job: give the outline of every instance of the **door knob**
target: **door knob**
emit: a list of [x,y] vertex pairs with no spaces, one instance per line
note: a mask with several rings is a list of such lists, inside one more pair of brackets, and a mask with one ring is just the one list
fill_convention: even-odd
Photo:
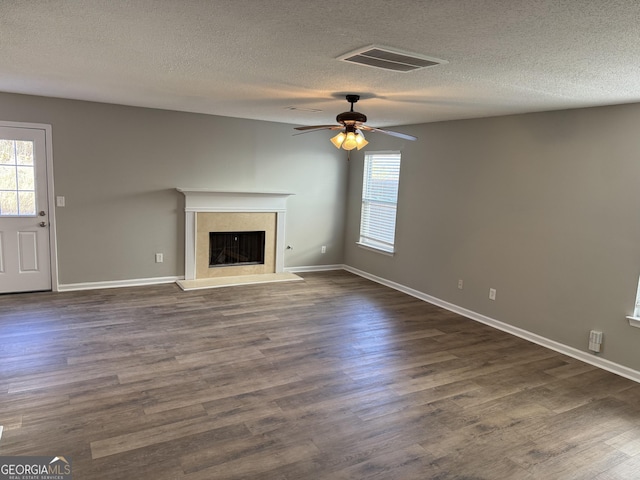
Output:
[[46,222],[43,221],[39,223],[40,228],[41,227],[45,227],[47,226]]

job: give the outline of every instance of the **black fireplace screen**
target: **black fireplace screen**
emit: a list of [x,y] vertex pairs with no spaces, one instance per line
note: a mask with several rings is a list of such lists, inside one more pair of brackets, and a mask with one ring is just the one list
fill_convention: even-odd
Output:
[[235,265],[243,265],[264,264],[265,231],[251,231],[249,232],[210,232],[210,259],[209,266],[213,267]]

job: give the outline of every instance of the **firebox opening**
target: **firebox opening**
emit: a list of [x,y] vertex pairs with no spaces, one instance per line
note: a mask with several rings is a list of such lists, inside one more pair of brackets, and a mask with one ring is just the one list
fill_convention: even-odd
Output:
[[235,265],[251,265],[264,264],[265,250],[265,231],[251,231],[247,232],[209,232],[210,254],[209,267],[215,267]]

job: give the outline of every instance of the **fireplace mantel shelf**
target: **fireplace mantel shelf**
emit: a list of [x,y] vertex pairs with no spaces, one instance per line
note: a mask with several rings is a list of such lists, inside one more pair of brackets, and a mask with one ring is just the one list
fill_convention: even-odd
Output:
[[283,211],[288,197],[295,194],[283,192],[247,191],[226,191],[202,188],[177,188],[178,191],[184,194],[185,198],[185,211],[205,212],[220,211]]
[[186,195],[189,194],[202,194],[225,195],[247,195],[251,196],[255,195],[274,196],[288,196],[294,195],[296,194],[287,192],[265,191],[251,191],[221,190],[202,188],[187,188],[177,187],[176,190]]

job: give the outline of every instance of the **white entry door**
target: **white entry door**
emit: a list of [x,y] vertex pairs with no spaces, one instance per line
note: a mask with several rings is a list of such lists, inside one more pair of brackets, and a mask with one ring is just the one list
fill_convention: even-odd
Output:
[[0,293],[52,290],[50,239],[47,169],[45,130],[41,129],[0,126]]

